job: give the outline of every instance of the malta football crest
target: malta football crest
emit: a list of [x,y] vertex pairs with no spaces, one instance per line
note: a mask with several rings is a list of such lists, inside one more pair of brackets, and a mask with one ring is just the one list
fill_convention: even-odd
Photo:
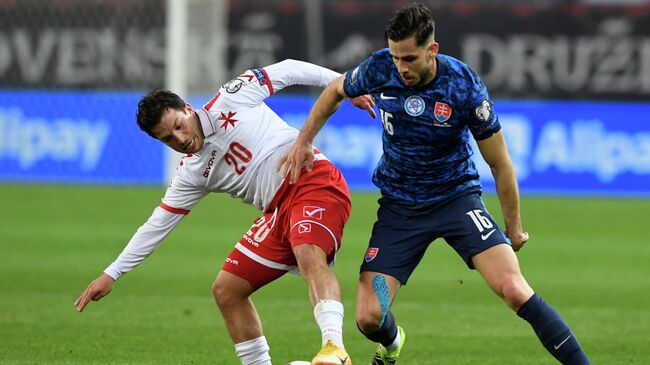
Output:
[[404,107],[405,111],[410,115],[415,117],[420,115],[424,112],[425,108],[425,102],[420,96],[416,95],[412,95],[405,100]]
[[229,111],[227,115],[222,112],[221,111],[221,116],[217,119],[224,122],[221,124],[221,128],[224,128],[224,130],[227,130],[228,126],[232,126],[234,129],[235,125],[235,122],[239,121],[233,117],[238,113],[236,112],[231,112]]
[[452,109],[448,104],[441,102],[436,102],[434,108],[434,116],[437,121],[441,123],[444,123],[451,117],[452,113]]
[[375,259],[378,253],[379,249],[375,247],[369,247],[366,252],[365,257],[365,262],[369,262]]

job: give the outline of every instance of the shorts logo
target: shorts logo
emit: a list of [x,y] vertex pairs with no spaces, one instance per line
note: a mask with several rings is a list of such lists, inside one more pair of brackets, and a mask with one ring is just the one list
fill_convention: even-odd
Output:
[[325,209],[317,206],[304,206],[303,209],[303,217],[316,219],[321,220],[322,220],[322,216]]
[[443,123],[447,121],[450,117],[452,113],[452,109],[448,104],[441,102],[436,102],[434,108],[434,116],[437,121],[441,123]]
[[412,95],[405,100],[404,107],[405,111],[410,115],[415,117],[420,115],[424,112],[425,108],[425,102],[420,96],[416,95]]
[[226,258],[225,261],[227,263],[229,263],[235,266],[237,266],[239,264],[238,260],[235,260],[230,258]]
[[378,253],[379,249],[375,247],[369,247],[366,252],[365,257],[365,262],[369,262],[375,259]]
[[312,228],[310,223],[299,223],[298,228],[298,232],[301,233],[307,233],[311,232],[311,228]]

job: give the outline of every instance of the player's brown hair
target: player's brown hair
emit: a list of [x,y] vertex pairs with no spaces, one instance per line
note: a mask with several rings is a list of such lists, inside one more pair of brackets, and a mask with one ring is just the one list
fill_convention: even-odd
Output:
[[422,4],[414,3],[414,4],[401,8],[389,21],[385,30],[385,36],[386,40],[399,41],[403,40],[411,36],[415,35],[416,43],[419,46],[423,46],[430,37],[434,37],[435,29],[435,24],[428,8]]
[[138,102],[138,109],[136,114],[136,118],[139,128],[150,136],[156,138],[152,131],[159,123],[164,112],[169,108],[183,111],[185,106],[185,101],[176,94],[167,90],[153,89]]

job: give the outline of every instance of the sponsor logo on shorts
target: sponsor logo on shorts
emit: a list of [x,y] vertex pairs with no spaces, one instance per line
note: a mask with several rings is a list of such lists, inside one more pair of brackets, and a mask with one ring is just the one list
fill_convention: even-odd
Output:
[[379,249],[375,247],[369,247],[366,252],[365,257],[365,262],[369,262],[375,259],[378,254]]
[[247,235],[246,234],[243,238],[245,241],[257,248],[258,246],[259,248],[259,242],[256,241],[252,239]]
[[320,207],[316,206],[304,206],[303,209],[303,217],[317,219],[322,221],[322,217],[324,210],[325,212],[325,208]]
[[226,258],[224,262],[232,264],[236,266],[239,264],[238,260],[235,260],[230,258]]
[[481,239],[484,241],[490,237],[496,230],[497,229],[492,229],[492,230],[487,233],[488,234],[483,234],[481,235]]
[[312,228],[310,223],[299,223],[298,228],[298,232],[301,233],[307,233],[311,232],[311,228]]

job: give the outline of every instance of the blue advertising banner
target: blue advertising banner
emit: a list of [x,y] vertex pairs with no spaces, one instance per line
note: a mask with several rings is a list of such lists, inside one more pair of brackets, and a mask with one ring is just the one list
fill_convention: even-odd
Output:
[[[0,91],[0,181],[20,181],[109,184],[165,184],[168,148],[140,132],[134,120],[140,93]],[[500,118],[523,193],[530,193],[650,196],[650,104],[629,103],[520,101],[495,101],[495,108]],[[382,153],[380,121],[371,119],[367,114],[345,102],[320,133],[315,143],[343,172],[352,189],[374,189],[371,180],[372,173]],[[267,99],[267,103],[291,125],[300,129],[313,103],[313,97],[279,95]],[[485,191],[494,191],[494,184],[489,170],[478,153],[474,155]],[[202,105],[210,96],[188,98],[193,105]]]
[[142,133],[135,124],[135,113],[140,94],[127,93],[6,91],[0,91],[0,180],[17,181],[116,184],[162,184],[165,177],[165,147]]
[[[650,104],[629,103],[520,101],[495,101],[495,109],[499,115],[523,193],[542,193],[584,195],[641,195],[650,196]],[[320,133],[315,143],[341,169],[352,188],[372,189],[371,177],[374,167],[382,154],[381,139],[382,128],[380,120],[372,120],[365,112],[354,109],[349,103],[344,103],[340,111],[335,114]],[[300,127],[305,119],[312,102],[310,98],[282,98],[278,96],[268,99],[268,104],[293,126]],[[484,191],[494,191],[494,183],[489,169],[477,152],[473,157],[480,172]]]

